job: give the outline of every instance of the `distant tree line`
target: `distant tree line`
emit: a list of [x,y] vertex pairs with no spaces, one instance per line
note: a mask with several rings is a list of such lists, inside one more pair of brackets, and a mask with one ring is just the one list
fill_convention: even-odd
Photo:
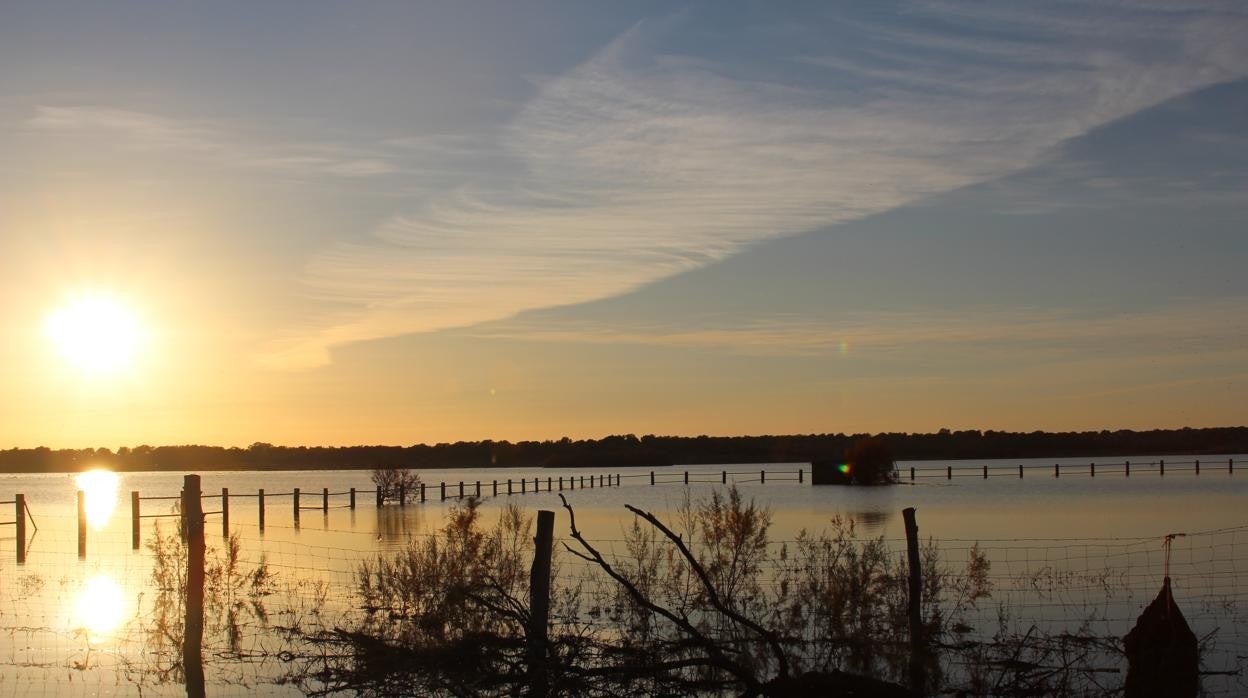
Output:
[[677,464],[800,462],[842,457],[854,443],[874,435],[885,441],[897,460],[1124,456],[1181,454],[1248,453],[1248,426],[1144,431],[1015,432],[943,429],[936,433],[830,434],[709,437],[611,435],[601,439],[530,441],[477,441],[404,446],[290,447],[257,442],[245,448],[193,445],[68,449],[37,448],[0,450],[0,472],[70,472],[98,466],[135,471],[170,470],[234,470],[343,469],[469,467],[564,467],[589,468],[659,467]]

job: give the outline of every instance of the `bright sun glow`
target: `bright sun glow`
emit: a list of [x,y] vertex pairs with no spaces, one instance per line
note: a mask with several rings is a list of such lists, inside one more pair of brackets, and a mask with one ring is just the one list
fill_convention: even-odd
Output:
[[110,296],[101,294],[90,294],[77,297],[49,314],[45,320],[44,330],[56,353],[75,368],[88,375],[103,376],[115,374],[124,370],[132,364],[140,347],[142,336],[141,328],[134,312],[123,303]]
[[99,574],[88,579],[79,593],[75,607],[73,622],[76,627],[83,627],[94,637],[106,635],[118,629],[124,617],[125,609],[125,601],[122,587],[108,575]]
[[93,529],[99,530],[106,526],[116,506],[119,481],[118,477],[115,473],[105,470],[93,470],[79,474],[76,479],[76,485],[84,494],[84,506],[87,520]]

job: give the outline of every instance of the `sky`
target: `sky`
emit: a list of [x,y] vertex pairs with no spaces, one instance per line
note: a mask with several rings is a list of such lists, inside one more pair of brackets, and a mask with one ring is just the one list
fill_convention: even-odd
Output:
[[[1144,0],[1044,4],[669,2],[384,3],[230,2],[5,3],[0,19],[0,448],[197,443],[357,444],[599,437],[608,434],[753,434],[997,429],[1027,431],[1243,425],[1248,395],[1248,41],[1248,9],[1239,3]],[[53,317],[77,317],[78,332],[49,332]]]

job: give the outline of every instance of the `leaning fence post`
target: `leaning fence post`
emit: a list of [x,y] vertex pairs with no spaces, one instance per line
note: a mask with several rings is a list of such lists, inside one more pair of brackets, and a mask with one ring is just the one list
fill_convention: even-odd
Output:
[[911,688],[919,695],[923,695],[925,686],[924,659],[925,646],[922,634],[922,616],[921,612],[922,576],[918,536],[918,529],[914,507],[903,509],[903,515],[907,545],[908,573],[908,616],[911,651],[910,664]]
[[547,631],[549,615],[554,516],[554,511],[539,510],[537,517],[537,531],[535,541],[535,550],[530,582],[530,613],[527,646],[529,677],[533,695],[547,695],[547,683],[545,662],[547,651]]
[[[16,515],[15,519],[16,533],[16,562],[20,565],[25,563],[26,555],[26,527],[25,494],[15,494],[15,511]],[[135,530],[135,547],[137,547],[137,527]],[[137,496],[137,492],[132,494]]]
[[222,502],[222,535],[224,538],[228,538],[229,532],[229,499],[228,488],[222,488],[221,500]]
[[86,537],[87,533],[86,526],[85,501],[85,496],[83,490],[78,490],[76,494],[77,506],[78,540],[78,557],[83,560],[86,556]]
[[[137,550],[140,546],[140,523],[141,519],[140,508],[140,495],[139,491],[131,491],[132,518],[132,549]],[[19,501],[18,512],[19,528],[19,542],[24,538],[20,533],[24,528],[24,516],[22,512],[22,502]],[[23,495],[18,495],[20,501]]]
[[183,653],[183,662],[188,698],[204,697],[204,677],[202,659],[203,613],[205,565],[204,515],[202,509],[200,475],[185,475],[182,495],[182,526],[187,540],[187,575]]

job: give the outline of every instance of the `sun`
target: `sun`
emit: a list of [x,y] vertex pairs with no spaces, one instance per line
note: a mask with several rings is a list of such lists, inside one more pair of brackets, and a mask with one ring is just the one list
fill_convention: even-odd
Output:
[[104,376],[117,374],[131,367],[136,359],[141,346],[143,333],[137,316],[129,306],[111,295],[100,293],[89,293],[77,296],[47,315],[44,325],[44,331],[56,354],[76,369],[89,376]]

